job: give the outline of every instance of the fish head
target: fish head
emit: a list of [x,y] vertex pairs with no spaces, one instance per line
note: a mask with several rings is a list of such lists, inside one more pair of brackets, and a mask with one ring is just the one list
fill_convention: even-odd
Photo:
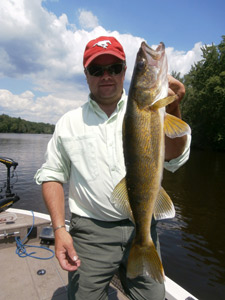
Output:
[[163,42],[160,43],[155,50],[153,49],[144,42],[143,41],[137,55],[133,73],[130,89],[134,89],[136,95],[135,100],[139,106],[144,107],[147,105],[152,105],[159,99],[166,97],[168,92],[168,87],[167,70],[168,72],[167,58],[165,52],[165,46]]

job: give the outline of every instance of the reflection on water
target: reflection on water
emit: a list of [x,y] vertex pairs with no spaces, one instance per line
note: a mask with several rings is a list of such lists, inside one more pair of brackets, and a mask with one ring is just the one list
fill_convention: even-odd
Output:
[[161,246],[164,266],[166,271],[170,274],[171,278],[180,283],[186,288],[193,291],[193,294],[202,299],[224,299],[225,287],[225,241],[224,237],[225,221],[225,191],[224,187],[225,169],[225,153],[207,152],[192,150],[191,156],[188,162],[179,170],[173,174],[166,172],[164,174],[163,186],[170,195],[176,207],[176,217],[172,220],[160,223],[159,227],[161,239]]
[[[205,152],[193,150],[189,161],[183,167],[173,174],[166,171],[164,172],[163,186],[173,200],[176,210],[176,217],[172,220],[164,221],[158,223],[158,230],[160,237],[161,247],[163,262],[166,274],[200,299],[224,299],[225,291],[225,240],[224,236],[225,222],[225,190],[224,186],[225,170],[225,153],[219,153]],[[12,158],[20,164],[17,168],[18,181],[14,186],[14,191],[17,192],[21,199],[14,207],[28,209],[43,212],[47,212],[44,204],[42,200],[41,187],[35,184],[33,178],[36,171],[44,161],[44,154],[51,135],[15,134],[0,134],[0,156],[7,156]],[[0,164],[0,179],[5,176],[6,169],[4,165]],[[68,204],[66,206],[66,215],[69,219]]]

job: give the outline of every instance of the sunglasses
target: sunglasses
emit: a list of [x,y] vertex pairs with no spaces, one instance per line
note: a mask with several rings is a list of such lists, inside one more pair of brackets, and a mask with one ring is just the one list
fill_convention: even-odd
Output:
[[117,64],[107,65],[109,66],[92,65],[87,67],[86,69],[89,73],[91,76],[95,76],[98,77],[103,76],[104,72],[107,71],[107,73],[113,76],[117,75],[121,73],[125,66],[125,63],[115,63]]

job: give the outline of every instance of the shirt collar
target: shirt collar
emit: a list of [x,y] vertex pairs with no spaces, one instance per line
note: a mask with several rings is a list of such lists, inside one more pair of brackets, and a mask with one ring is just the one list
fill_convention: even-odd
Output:
[[[95,113],[100,114],[105,114],[99,106],[96,101],[95,101],[91,98],[91,94],[89,94],[88,99],[89,104],[91,108],[92,108]],[[126,93],[124,88],[123,91],[123,92],[120,99],[117,104],[117,107],[114,113],[113,112],[113,116],[114,114],[119,112],[123,107],[126,99]]]

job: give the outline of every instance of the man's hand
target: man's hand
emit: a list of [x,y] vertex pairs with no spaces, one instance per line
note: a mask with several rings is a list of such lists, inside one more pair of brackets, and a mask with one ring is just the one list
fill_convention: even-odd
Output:
[[185,94],[185,88],[183,84],[179,81],[170,75],[168,75],[168,84],[169,82],[168,96],[172,96],[175,95],[176,97],[175,101],[170,104],[166,107],[166,112],[175,116],[181,118],[181,114],[180,112],[179,105],[181,101]]
[[55,250],[56,256],[62,269],[66,270],[67,271],[75,271],[80,266],[81,262],[74,248],[73,244],[73,240],[71,236],[66,230],[65,228],[59,228],[55,233]]
[[[65,206],[64,196],[64,192],[62,183],[55,181],[51,181],[47,182],[43,182],[42,189],[44,200],[51,216],[52,223],[54,228],[56,228],[58,224],[64,224],[65,218],[65,214],[64,210]],[[73,244],[73,239],[63,226],[55,231],[55,253],[58,260],[61,266],[64,270],[71,271],[75,271],[79,267],[81,263],[75,250]]]

